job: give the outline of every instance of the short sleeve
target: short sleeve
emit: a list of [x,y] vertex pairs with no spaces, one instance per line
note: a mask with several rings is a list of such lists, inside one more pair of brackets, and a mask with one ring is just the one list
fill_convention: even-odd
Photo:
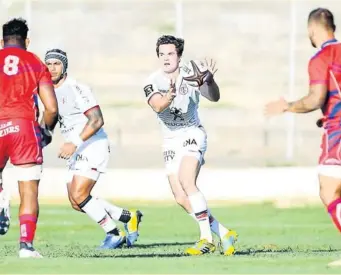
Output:
[[144,94],[146,98],[147,103],[148,103],[150,99],[154,94],[159,93],[160,93],[154,79],[153,75],[146,80],[143,88]]
[[50,72],[45,64],[41,63],[41,73],[40,73],[38,81],[39,85],[53,85]]
[[329,67],[327,61],[323,59],[321,55],[317,55],[310,60],[308,69],[309,73],[309,85],[322,84],[326,84],[327,86],[329,79]]

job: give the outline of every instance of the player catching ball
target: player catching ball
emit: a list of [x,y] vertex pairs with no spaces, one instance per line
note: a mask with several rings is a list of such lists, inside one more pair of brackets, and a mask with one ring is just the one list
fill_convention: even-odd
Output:
[[144,91],[147,102],[156,113],[163,131],[163,154],[169,183],[176,201],[182,207],[198,222],[200,229],[200,239],[193,247],[186,249],[185,253],[189,255],[200,255],[214,252],[216,248],[213,242],[211,230],[220,238],[224,255],[232,255],[235,251],[234,244],[237,238],[237,233],[224,227],[213,217],[209,210],[204,196],[198,188],[196,184],[200,169],[203,164],[207,145],[207,134],[198,117],[198,107],[200,95],[216,103],[220,97],[219,87],[214,80],[215,64],[212,60],[198,63],[192,61],[186,66],[179,66],[184,48],[184,40],[167,34],[158,39],[156,45],[156,53],[160,63],[160,69],[150,75],[144,87]]

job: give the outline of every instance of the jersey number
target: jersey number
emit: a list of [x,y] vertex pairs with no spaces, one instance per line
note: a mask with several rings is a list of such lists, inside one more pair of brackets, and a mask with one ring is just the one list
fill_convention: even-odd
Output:
[[3,72],[7,75],[10,76],[15,75],[18,73],[18,69],[19,59],[17,56],[12,55],[8,55],[4,60]]

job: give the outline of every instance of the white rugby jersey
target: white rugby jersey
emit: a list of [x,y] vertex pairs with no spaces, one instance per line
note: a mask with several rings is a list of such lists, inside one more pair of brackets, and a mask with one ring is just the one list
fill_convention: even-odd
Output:
[[[58,103],[59,113],[59,119],[60,129],[61,133],[66,140],[66,141],[70,141],[71,136],[75,135],[79,135],[82,131],[88,120],[84,113],[88,110],[98,105],[98,104],[90,88],[87,86],[79,83],[75,80],[69,77],[67,77],[63,84],[59,87],[54,89],[55,91]],[[103,127],[94,135],[100,137],[107,137],[106,133],[104,132]]]
[[[175,86],[177,94],[172,103],[162,112],[157,114],[158,121],[160,122],[165,137],[169,137],[177,134],[189,128],[199,126],[200,124],[200,120],[198,114],[198,109],[200,94],[199,88],[191,86],[184,80],[182,75],[183,71],[180,67],[180,73],[176,80]],[[170,87],[170,79],[166,76],[162,70],[158,70],[150,75],[144,87],[144,91],[147,102],[155,93],[159,93],[163,94],[167,93]]]

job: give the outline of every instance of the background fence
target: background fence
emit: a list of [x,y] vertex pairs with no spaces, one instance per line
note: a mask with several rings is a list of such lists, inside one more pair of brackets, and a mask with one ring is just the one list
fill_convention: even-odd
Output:
[[[341,1],[240,0],[222,1],[215,0],[203,1],[99,0],[87,1],[49,0],[11,1],[3,0],[0,5],[1,23],[14,16],[22,16],[28,19],[30,24],[31,50],[42,58],[48,48],[61,47],[68,52],[69,60],[69,75],[92,86],[105,115],[106,128],[114,147],[110,166],[120,168],[152,168],[163,167],[160,130],[154,114],[144,101],[143,84],[145,79],[157,66],[155,43],[161,34],[178,34],[185,38],[185,59],[211,56],[218,61],[217,81],[220,85],[222,94],[220,103],[212,103],[202,100],[200,115],[209,135],[206,167],[223,168],[231,167],[293,165],[315,165],[318,157],[321,132],[314,124],[320,114],[316,113],[303,116],[284,116],[265,121],[262,112],[264,103],[281,95],[294,99],[308,93],[307,63],[314,52],[307,35],[307,16],[312,9],[321,6],[329,8],[334,12],[337,26],[341,25]],[[46,151],[46,165],[50,167],[63,166],[64,162],[55,158],[62,141],[57,133],[54,142]]]

